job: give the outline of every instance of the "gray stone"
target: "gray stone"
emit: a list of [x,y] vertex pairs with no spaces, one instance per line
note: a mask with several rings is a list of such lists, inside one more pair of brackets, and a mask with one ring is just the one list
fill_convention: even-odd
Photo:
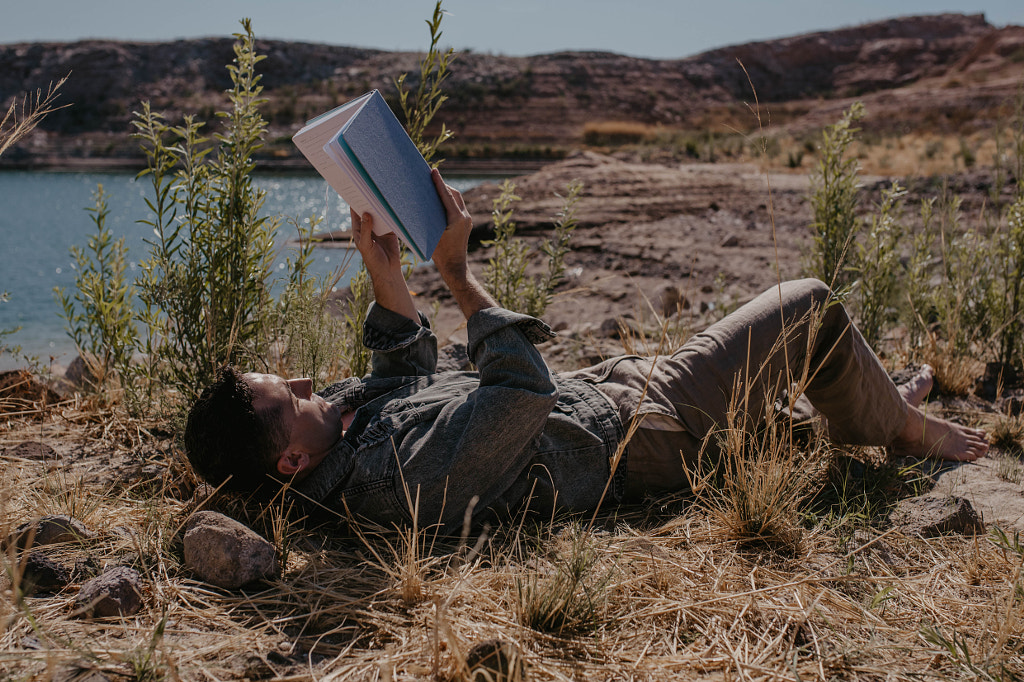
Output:
[[51,515],[32,520],[21,525],[6,539],[5,546],[16,545],[21,549],[28,549],[35,547],[53,544],[71,542],[80,542],[85,539],[92,539],[96,534],[85,526],[82,522],[72,517],[64,515]]
[[201,580],[228,589],[236,589],[255,580],[272,577],[278,572],[275,547],[248,527],[224,515],[210,511],[201,511],[192,516],[186,527],[184,539],[185,563]]
[[682,292],[678,286],[667,284],[658,289],[655,295],[654,304],[657,309],[663,317],[668,318],[680,311],[688,309],[692,306],[689,301]]
[[953,533],[966,534],[984,533],[985,528],[979,516],[969,501],[965,498],[940,494],[930,493],[922,496],[901,500],[894,511],[892,517],[895,524],[901,527],[905,533],[931,537]]
[[87,618],[97,618],[135,615],[142,609],[143,601],[140,574],[132,568],[117,566],[90,580],[83,584],[75,601],[75,614]]
[[466,344],[460,343],[451,343],[438,349],[438,357],[435,371],[439,373],[451,371],[467,371],[471,369],[472,365],[468,352]]
[[636,319],[626,316],[606,318],[601,324],[598,331],[598,336],[611,339],[622,338],[624,334],[628,336],[643,336],[643,331]]
[[80,388],[86,388],[96,383],[97,377],[94,371],[81,355],[77,355],[68,366],[65,372],[65,378],[72,386]]
[[988,526],[997,525],[1009,533],[1016,531],[1024,532],[1024,485],[1001,477],[999,453],[993,449],[987,456],[967,464],[941,466],[933,476],[935,483],[932,493],[951,497],[960,497],[968,499]]

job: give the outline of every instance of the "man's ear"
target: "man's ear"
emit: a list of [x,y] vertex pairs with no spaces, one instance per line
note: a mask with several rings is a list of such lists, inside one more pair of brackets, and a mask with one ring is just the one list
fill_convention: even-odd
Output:
[[281,455],[276,464],[276,468],[279,473],[285,476],[291,477],[307,468],[310,462],[309,455],[303,452],[287,451]]

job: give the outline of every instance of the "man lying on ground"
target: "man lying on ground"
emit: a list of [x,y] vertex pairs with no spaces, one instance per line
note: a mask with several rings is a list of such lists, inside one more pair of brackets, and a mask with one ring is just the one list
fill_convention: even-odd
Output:
[[[414,507],[420,524],[441,523],[454,529],[490,510],[500,514],[528,508],[543,514],[592,511],[598,506],[686,488],[685,467],[717,451],[716,431],[726,425],[738,391],[748,391],[740,403],[751,427],[765,415],[765,396],[782,396],[807,367],[805,395],[825,421],[829,437],[839,443],[887,446],[907,455],[968,462],[984,455],[988,447],[985,433],[925,414],[917,407],[932,386],[930,367],[898,390],[826,285],[816,280],[791,281],[771,289],[690,340],[673,355],[654,358],[620,356],[583,370],[553,375],[534,345],[553,335],[542,321],[500,308],[469,272],[467,250],[472,221],[460,193],[444,184],[436,170],[433,178],[450,221],[432,259],[467,321],[468,352],[479,371],[436,373],[437,340],[414,305],[403,275],[396,235],[373,235],[371,215],[352,215],[355,242],[372,280],[376,300],[368,312],[363,341],[372,352],[372,372],[364,378],[349,378],[313,394],[311,381],[224,369],[191,409],[186,430],[186,451],[196,471],[211,483],[239,491],[278,490],[286,481],[297,498],[321,508],[387,525],[410,522]],[[640,421],[613,472],[611,463],[633,420]]]

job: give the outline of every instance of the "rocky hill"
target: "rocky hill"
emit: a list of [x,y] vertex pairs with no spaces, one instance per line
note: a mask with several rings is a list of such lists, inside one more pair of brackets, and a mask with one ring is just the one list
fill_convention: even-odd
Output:
[[[457,142],[448,154],[556,156],[583,143],[583,125],[595,122],[630,122],[689,130],[753,129],[757,123],[745,104],[753,100],[751,83],[762,103],[771,103],[772,122],[794,130],[813,129],[834,118],[853,96],[865,100],[869,113],[866,128],[918,128],[964,133],[989,126],[1024,76],[1024,27],[995,28],[981,15],[945,14],[894,19],[856,27],[722,48],[680,60],[649,60],[608,53],[567,52],[518,58],[464,52],[456,61],[441,118],[457,132]],[[231,38],[151,43],[85,41],[73,43],[0,45],[0,102],[7,106],[13,98],[71,73],[60,100],[73,105],[48,117],[37,133],[4,157],[5,164],[59,163],[71,159],[134,161],[139,154],[127,136],[133,111],[146,99],[173,122],[183,113],[194,112],[207,119],[223,105],[232,42]],[[268,104],[264,112],[272,126],[268,155],[284,164],[297,155],[286,138],[306,119],[372,87],[393,94],[395,76],[416,70],[418,55],[295,42],[259,41]]]

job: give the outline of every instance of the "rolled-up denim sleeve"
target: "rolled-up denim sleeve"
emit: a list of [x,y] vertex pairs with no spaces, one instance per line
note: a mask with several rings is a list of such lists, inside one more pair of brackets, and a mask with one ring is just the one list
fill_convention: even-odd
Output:
[[423,424],[400,445],[404,481],[419,495],[421,519],[444,520],[448,525],[458,525],[474,497],[478,498],[478,512],[506,491],[529,465],[536,443],[558,398],[558,391],[550,371],[534,344],[553,336],[547,325],[534,318],[498,308],[489,308],[474,314],[468,322],[469,354],[479,369],[479,383],[474,390],[451,401],[428,423]]
[[363,343],[371,352],[371,375],[381,377],[430,375],[435,371],[437,362],[437,340],[425,316],[419,312],[420,320],[418,324],[404,316],[387,309],[374,302],[368,310],[363,332]]

